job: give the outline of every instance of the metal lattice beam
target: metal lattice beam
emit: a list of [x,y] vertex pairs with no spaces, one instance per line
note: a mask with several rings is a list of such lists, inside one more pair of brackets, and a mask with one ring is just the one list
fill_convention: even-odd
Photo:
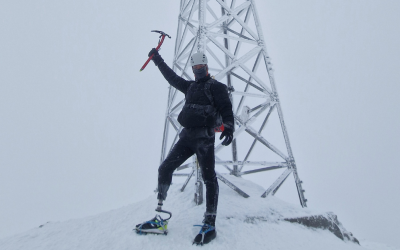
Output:
[[[292,151],[275,82],[272,66],[268,55],[262,30],[254,0],[181,0],[173,65],[173,70],[179,75],[189,80],[193,78],[189,63],[189,59],[192,54],[198,51],[208,54],[210,72],[214,73],[214,78],[235,89],[230,95],[234,109],[236,127],[230,153],[218,142],[215,148],[216,160],[216,166],[238,177],[249,174],[285,169],[276,181],[263,193],[262,197],[269,195],[274,195],[292,172],[294,177],[301,206],[306,207],[306,201]],[[182,128],[176,119],[184,103],[184,96],[175,89],[170,86],[168,97],[161,156],[162,162],[177,140]],[[174,175],[186,177],[182,192],[193,175],[197,176],[197,186],[200,178],[196,159],[191,159],[191,162],[182,165],[177,170],[190,169],[189,173]],[[218,178],[227,185],[244,197],[249,197],[246,193],[217,172]],[[269,130],[270,126],[281,131],[280,137],[282,141],[271,141],[268,135],[262,134]],[[283,160],[284,162],[268,159],[265,153],[254,153],[258,149]],[[168,142],[169,135],[173,136],[173,140]],[[199,199],[199,187],[196,194]]]

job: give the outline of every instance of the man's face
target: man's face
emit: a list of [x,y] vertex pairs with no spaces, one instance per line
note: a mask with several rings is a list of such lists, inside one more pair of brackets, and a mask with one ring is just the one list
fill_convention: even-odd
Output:
[[192,70],[195,76],[195,80],[200,79],[208,75],[208,69],[207,64],[199,64],[201,65],[196,65],[192,67]]
[[206,64],[198,64],[200,65],[196,65],[191,68],[195,69],[200,69],[206,66]]

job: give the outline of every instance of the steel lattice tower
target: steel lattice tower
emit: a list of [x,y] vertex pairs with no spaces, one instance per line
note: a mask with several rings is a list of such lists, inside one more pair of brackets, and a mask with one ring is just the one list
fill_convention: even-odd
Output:
[[[235,128],[234,139],[230,147],[224,147],[216,139],[215,154],[218,178],[234,190],[244,197],[248,197],[244,190],[240,189],[221,175],[219,168],[238,177],[249,174],[281,169],[282,173],[261,196],[274,195],[291,173],[293,174],[301,206],[306,207],[306,201],[295,163],[287,132],[275,83],[273,71],[267,51],[254,0],[181,0],[173,63],[173,70],[179,75],[188,80],[194,80],[189,61],[190,55],[198,51],[206,53],[209,60],[209,72],[219,81],[227,85],[229,89],[235,117]],[[183,94],[170,86],[169,91],[162,146],[161,162],[166,156],[178,139],[178,135],[182,128],[177,121],[177,117],[185,101]],[[201,203],[202,186],[200,181],[201,177],[198,170],[196,158],[194,157],[181,166],[177,170],[189,169],[190,173],[176,173],[175,176],[187,176],[186,181],[181,190],[183,191],[192,176],[197,172],[197,202]]]

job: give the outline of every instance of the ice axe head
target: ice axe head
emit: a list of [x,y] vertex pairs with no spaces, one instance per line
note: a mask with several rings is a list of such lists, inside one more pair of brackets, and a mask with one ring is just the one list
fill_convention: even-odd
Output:
[[[172,38],[169,35],[161,31],[156,30],[152,30],[151,32],[155,32],[160,34],[158,46],[157,45],[156,50],[160,50],[160,48],[164,41],[165,37]],[[140,70],[141,71],[143,71],[149,62],[153,57],[153,55],[151,55],[147,60]]]
[[162,31],[157,30],[153,30],[150,32],[154,32],[162,34],[160,35],[160,39],[163,35],[164,37],[167,36],[169,38],[171,38],[169,35]]

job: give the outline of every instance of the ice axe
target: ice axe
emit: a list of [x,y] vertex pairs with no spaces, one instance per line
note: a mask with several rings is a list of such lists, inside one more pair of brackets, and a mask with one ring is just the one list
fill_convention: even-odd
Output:
[[[157,47],[155,48],[158,50],[159,50],[164,41],[165,37],[172,38],[169,35],[161,31],[155,30],[150,31],[153,32],[159,33],[161,34],[159,38],[159,42]],[[152,59],[153,55],[151,55],[145,63],[140,70],[140,72],[144,70],[147,65],[150,61]]]

